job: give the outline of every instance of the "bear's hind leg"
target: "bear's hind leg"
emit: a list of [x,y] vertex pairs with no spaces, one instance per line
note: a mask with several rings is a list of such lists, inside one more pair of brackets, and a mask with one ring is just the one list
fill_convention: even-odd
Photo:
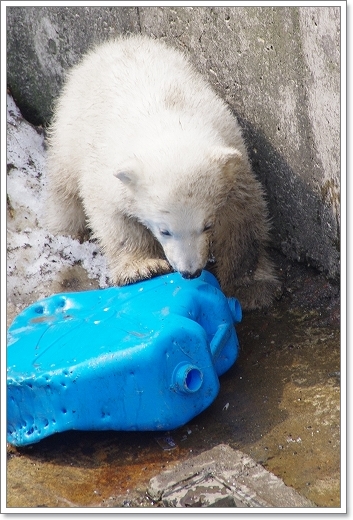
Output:
[[238,268],[232,261],[224,262],[217,261],[214,267],[210,269],[218,279],[222,289],[227,297],[236,297],[244,310],[252,310],[267,307],[272,303],[274,297],[280,288],[280,284],[274,273],[274,269],[265,252],[259,255],[257,265],[252,269],[248,269],[240,274]]
[[70,235],[76,238],[81,238],[86,231],[86,217],[82,203],[80,199],[77,195],[65,192],[64,190],[50,188],[46,201],[45,214],[48,229],[54,234],[61,234]]
[[233,291],[245,310],[252,310],[270,306],[274,297],[280,290],[280,284],[274,273],[273,265],[268,258],[266,253],[263,251],[260,255],[256,267],[253,272],[249,272],[238,278],[234,282]]
[[280,286],[274,271],[273,266],[266,253],[269,233],[266,218],[245,218],[245,214],[240,220],[241,212],[231,206],[228,212],[221,215],[218,221],[218,226],[215,230],[213,245],[213,254],[215,258],[215,263],[210,269],[217,277],[224,293],[229,297],[236,297],[240,302],[243,309],[247,310],[260,308],[269,306]]

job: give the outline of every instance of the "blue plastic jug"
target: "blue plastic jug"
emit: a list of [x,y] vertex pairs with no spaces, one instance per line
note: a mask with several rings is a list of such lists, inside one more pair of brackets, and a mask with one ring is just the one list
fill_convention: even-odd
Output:
[[233,325],[241,320],[241,308],[237,299],[226,299],[215,277],[204,270],[200,277],[192,280],[185,280],[177,273],[165,275],[131,285],[76,293],[61,293],[41,300],[27,308],[16,317],[8,330],[7,367],[7,400],[8,442],[17,446],[32,444],[51,434],[71,429],[82,430],[171,430],[186,423],[212,403],[219,391],[219,376],[231,367],[238,355],[238,339]]

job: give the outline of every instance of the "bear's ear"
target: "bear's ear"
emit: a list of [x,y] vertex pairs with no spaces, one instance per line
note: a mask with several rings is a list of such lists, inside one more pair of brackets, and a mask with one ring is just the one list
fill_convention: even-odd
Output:
[[141,161],[135,156],[124,163],[118,166],[114,174],[113,175],[118,179],[126,186],[132,190],[136,189],[140,185],[141,177],[142,179],[143,167]]
[[135,172],[127,170],[122,170],[115,173],[114,172],[114,176],[117,178],[125,185],[132,188],[136,186],[137,184],[137,176]]
[[224,176],[226,177],[230,176],[234,177],[234,171],[238,168],[242,161],[243,157],[241,152],[234,148],[223,147],[221,148],[217,148],[213,153],[212,158],[217,162],[221,169]]
[[243,155],[236,148],[220,147],[213,151],[213,159],[217,161],[220,166],[224,168],[226,167],[233,168],[237,166],[241,163]]

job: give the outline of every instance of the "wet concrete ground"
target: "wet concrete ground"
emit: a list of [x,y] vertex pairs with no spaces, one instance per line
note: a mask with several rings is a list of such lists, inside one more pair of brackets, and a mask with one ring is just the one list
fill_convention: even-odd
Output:
[[[246,313],[237,329],[241,350],[238,361],[221,379],[221,388],[218,397],[210,407],[184,427],[168,433],[143,432],[68,432],[54,435],[32,446],[20,449],[8,445],[7,488],[7,508],[59,507],[158,507],[146,495],[149,479],[167,468],[222,443],[243,451],[300,493],[321,507],[340,507],[340,344],[339,287],[331,284],[315,271],[291,264],[279,256],[277,263],[281,271],[285,287],[283,294],[270,310]],[[73,290],[84,289],[72,279]],[[62,289],[68,291],[67,278]]]

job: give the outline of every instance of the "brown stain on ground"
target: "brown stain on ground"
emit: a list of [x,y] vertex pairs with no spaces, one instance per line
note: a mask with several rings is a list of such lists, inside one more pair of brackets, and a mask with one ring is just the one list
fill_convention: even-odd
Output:
[[[165,470],[188,455],[188,451],[177,448],[171,451],[162,451],[149,432],[144,433],[106,432],[65,432],[51,437],[32,447],[18,449],[11,447],[8,451],[9,458],[8,499],[7,507],[114,507],[128,501],[130,495],[135,499],[139,498],[139,505],[152,505],[148,500],[144,500],[145,490],[150,479],[161,471]],[[137,444],[140,440],[144,445]]]
[[244,451],[299,492],[321,507],[340,507],[340,363],[339,288],[327,282],[323,276],[302,266],[288,264],[279,258],[285,289],[281,299],[269,310],[246,313],[237,328],[241,348],[237,363],[220,379],[221,387],[219,395],[211,406],[185,426],[168,433],[177,445],[173,450],[163,450],[157,438],[163,436],[164,432],[67,432],[49,437],[31,447],[18,449],[8,445],[7,490],[7,507],[156,507],[145,494],[150,478],[182,461],[221,443],[228,443],[232,448]]

